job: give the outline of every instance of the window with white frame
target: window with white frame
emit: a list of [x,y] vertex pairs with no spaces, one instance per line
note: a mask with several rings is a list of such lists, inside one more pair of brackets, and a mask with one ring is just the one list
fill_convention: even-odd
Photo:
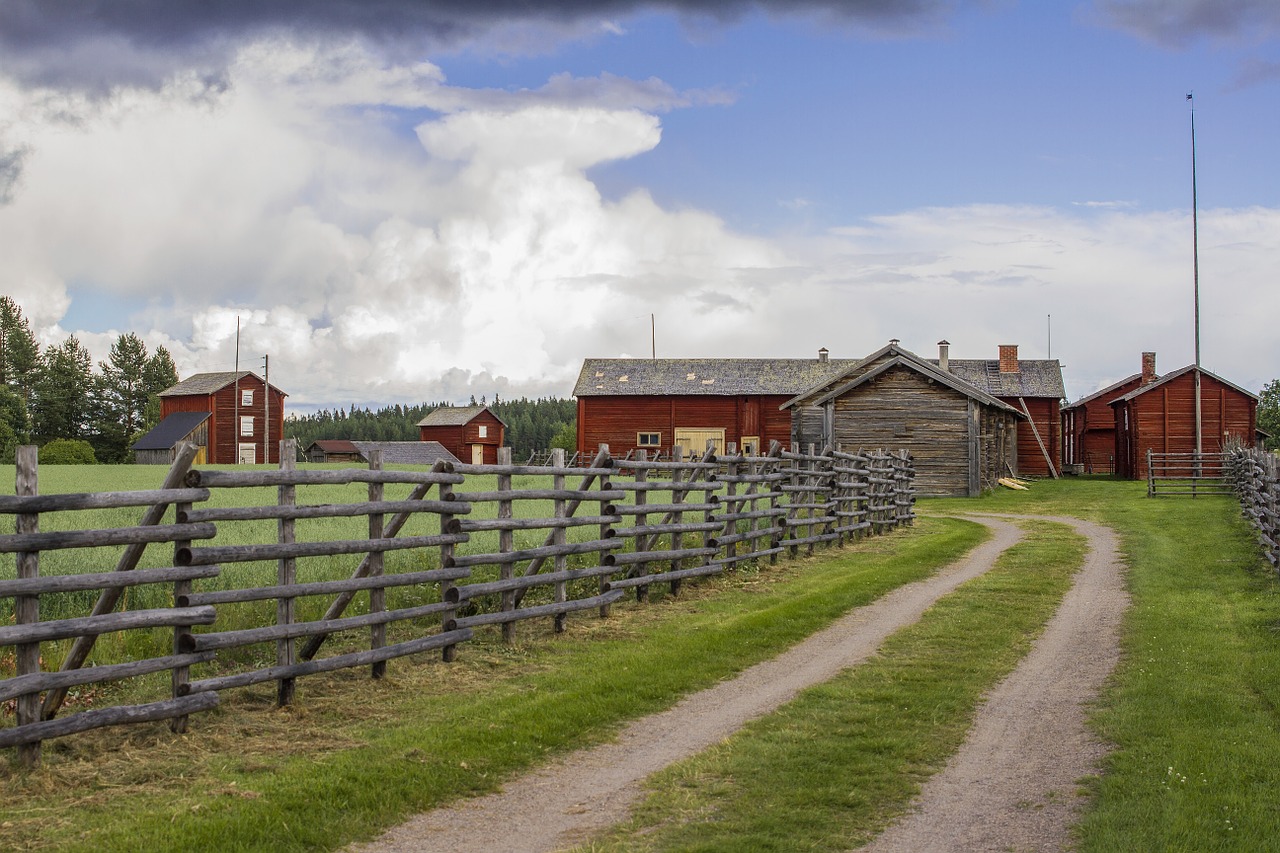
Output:
[[240,436],[254,436],[254,418],[251,416],[242,416],[240,419]]
[[254,394],[254,389],[241,390],[241,406],[250,406],[253,404]]
[[642,432],[637,434],[637,447],[656,447],[660,446],[660,433],[656,432]]
[[481,424],[478,427],[478,438],[487,438],[487,425]]

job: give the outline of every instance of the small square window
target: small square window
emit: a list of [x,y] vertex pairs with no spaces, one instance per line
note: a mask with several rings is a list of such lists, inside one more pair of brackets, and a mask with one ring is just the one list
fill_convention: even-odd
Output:
[[478,437],[483,438],[487,438],[487,425],[482,424],[478,426]]
[[246,406],[250,406],[253,404],[254,392],[251,388],[247,390],[242,390],[241,395],[241,405]]
[[240,432],[241,436],[254,436],[254,418],[250,416],[242,416],[240,419]]
[[654,432],[646,432],[644,433],[638,433],[637,440],[637,446],[642,447],[655,447],[660,446],[660,433]]

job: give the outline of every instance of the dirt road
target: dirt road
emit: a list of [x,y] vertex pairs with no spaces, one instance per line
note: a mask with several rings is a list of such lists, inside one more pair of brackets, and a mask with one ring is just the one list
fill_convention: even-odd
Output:
[[[508,784],[504,791],[419,815],[374,842],[352,848],[363,853],[398,851],[519,851],[530,853],[563,849],[624,818],[647,775],[722,741],[750,720],[773,711],[805,688],[823,681],[869,657],[889,635],[917,620],[934,601],[992,567],[998,555],[1021,539],[1021,531],[1008,521],[986,517],[974,519],[992,528],[994,537],[930,579],[901,587],[872,604],[856,610],[776,658],[753,666],[734,679],[690,696],[670,710],[630,723],[615,742],[576,752]],[[961,753],[927,786],[919,811],[876,841],[876,851],[916,850],[1061,849],[1072,814],[1073,780],[1090,772],[1102,750],[1085,731],[1082,709],[1115,663],[1118,620],[1125,604],[1114,538],[1107,529],[1061,518],[1090,537],[1090,555],[1060,611],[1033,652],[988,699]]]

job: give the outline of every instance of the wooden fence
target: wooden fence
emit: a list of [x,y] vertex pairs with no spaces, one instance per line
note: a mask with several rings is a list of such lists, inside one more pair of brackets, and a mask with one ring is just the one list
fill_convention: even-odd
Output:
[[1158,453],[1147,450],[1148,496],[1199,496],[1232,494],[1233,488],[1226,475],[1226,453]]
[[[392,658],[438,649],[447,662],[480,626],[496,625],[508,641],[521,620],[546,619],[561,632],[570,613],[595,610],[602,616],[631,589],[642,602],[656,583],[676,592],[685,579],[720,573],[749,560],[776,559],[885,532],[914,520],[914,469],[908,452],[785,451],[775,444],[768,455],[652,460],[641,453],[615,460],[604,445],[586,467],[570,467],[560,450],[544,465],[513,465],[505,447],[496,466],[439,463],[430,470],[384,470],[378,454],[365,469],[296,469],[293,448],[283,442],[280,469],[192,470],[195,447],[183,448],[159,491],[38,496],[35,448],[19,449],[16,495],[0,498],[0,511],[15,516],[15,534],[0,536],[0,553],[16,554],[16,579],[0,581],[0,599],[14,599],[13,624],[0,627],[0,646],[15,646],[15,676],[0,681],[0,702],[16,703],[16,725],[0,728],[0,747],[17,747],[23,765],[38,765],[41,741],[107,725],[166,719],[175,731],[185,731],[189,715],[215,707],[221,690],[275,681],[278,704],[293,703],[299,676],[366,665],[377,679]],[[169,698],[144,704],[79,711],[58,719],[69,689],[166,672],[172,685]],[[172,652],[143,660],[85,666],[99,635],[139,628],[172,630]],[[136,527],[40,533],[41,514],[146,506]],[[40,576],[42,551],[123,546],[113,571]],[[100,593],[89,616],[41,621],[40,596],[87,590]],[[308,541],[299,535],[300,520],[367,518],[367,537]],[[172,585],[172,607],[116,610],[123,589],[144,584]],[[299,561],[350,556],[354,566],[347,577],[299,580]],[[277,502],[264,506],[209,500],[219,490],[275,487]],[[361,499],[347,503],[303,502],[308,486],[361,487]],[[60,671],[42,672],[41,642],[74,639]],[[229,582],[230,567],[241,565],[274,568],[274,582]],[[147,544],[172,547],[171,567],[137,569]],[[226,533],[253,524],[274,523],[274,540],[246,543]],[[228,609],[256,605],[274,618],[229,624]],[[386,554],[409,551],[412,569],[386,572]],[[321,657],[326,640],[342,632],[340,650]],[[390,501],[384,492],[393,483],[408,496]],[[517,535],[542,542],[517,546]]]
[[1255,449],[1236,448],[1229,453],[1227,463],[1227,476],[1234,487],[1241,503],[1242,512],[1256,528],[1259,542],[1265,556],[1274,568],[1280,570],[1280,485],[1277,480],[1277,458],[1274,454]]

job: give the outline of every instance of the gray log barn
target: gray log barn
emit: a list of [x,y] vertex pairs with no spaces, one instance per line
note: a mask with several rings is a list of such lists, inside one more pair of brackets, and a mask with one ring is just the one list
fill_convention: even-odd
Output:
[[938,496],[975,496],[996,485],[997,479],[1017,470],[1019,424],[1027,419],[1023,413],[960,377],[900,347],[895,340],[887,346],[831,378],[786,401],[781,407],[791,413],[793,447],[840,445],[847,451],[877,448],[907,449],[914,457],[917,494]]

